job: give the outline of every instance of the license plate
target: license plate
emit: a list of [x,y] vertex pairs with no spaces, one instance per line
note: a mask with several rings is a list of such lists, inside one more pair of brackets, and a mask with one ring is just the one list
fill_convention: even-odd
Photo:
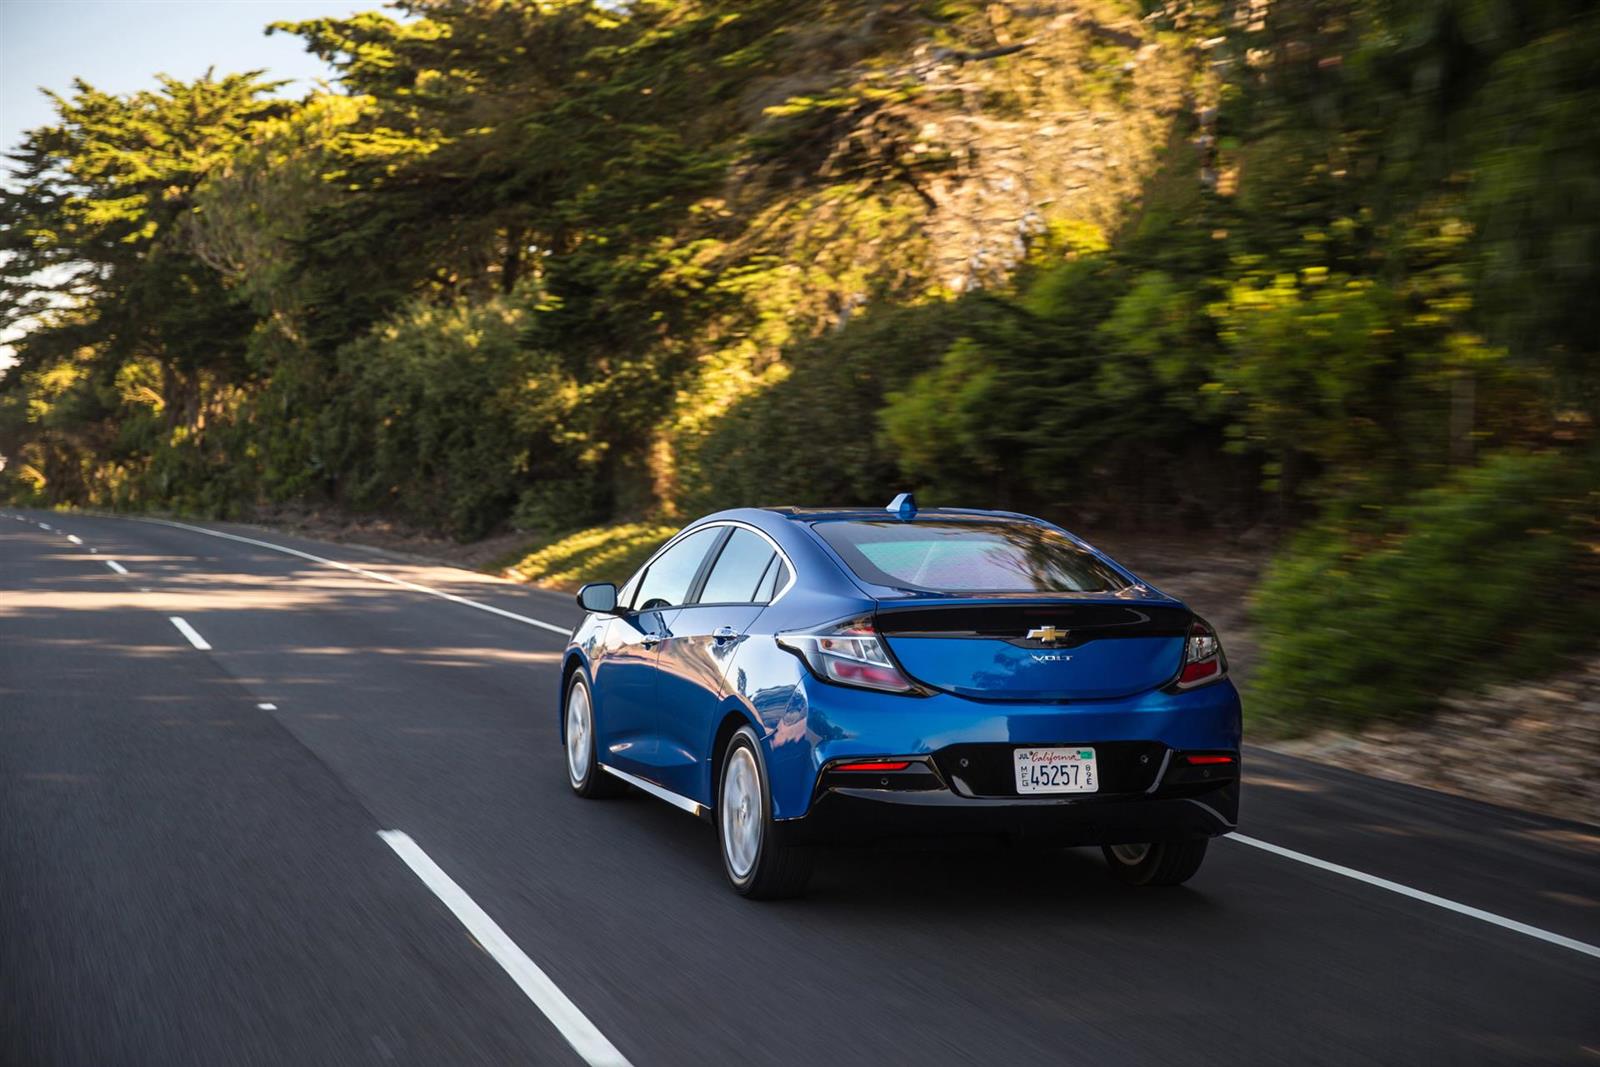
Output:
[[1098,772],[1095,752],[1092,748],[1078,747],[1053,747],[1049,748],[1018,748],[1014,753],[1017,793],[1024,794],[1094,793],[1098,791]]

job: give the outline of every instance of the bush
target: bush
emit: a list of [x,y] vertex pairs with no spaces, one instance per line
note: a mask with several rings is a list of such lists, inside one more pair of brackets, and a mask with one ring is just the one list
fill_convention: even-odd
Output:
[[[391,511],[410,521],[466,539],[482,537],[505,522],[521,499],[524,522],[561,525],[553,513],[556,503],[577,494],[564,491],[575,473],[568,430],[577,400],[573,385],[547,353],[525,347],[520,336],[525,312],[517,295],[483,304],[436,306],[419,300],[366,336],[339,349],[337,391],[319,413],[322,452],[340,473],[339,502],[356,509]],[[565,522],[565,529],[591,518],[581,509]],[[531,488],[538,488],[538,499],[530,502]]]
[[1600,531],[1600,463],[1559,454],[1501,454],[1457,475],[1379,522],[1328,521],[1304,531],[1269,571],[1257,594],[1255,612],[1263,637],[1262,659],[1245,702],[1254,720],[1286,732],[1418,717],[1431,711],[1444,694],[1514,677],[1536,676],[1557,667],[1562,657],[1592,642],[1593,627],[1600,617],[1593,549]]

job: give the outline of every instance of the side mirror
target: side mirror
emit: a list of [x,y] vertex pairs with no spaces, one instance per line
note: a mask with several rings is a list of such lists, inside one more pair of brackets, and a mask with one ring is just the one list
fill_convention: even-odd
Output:
[[577,602],[585,611],[603,613],[617,613],[617,588],[613,583],[603,582],[586,584],[580,588],[576,596]]

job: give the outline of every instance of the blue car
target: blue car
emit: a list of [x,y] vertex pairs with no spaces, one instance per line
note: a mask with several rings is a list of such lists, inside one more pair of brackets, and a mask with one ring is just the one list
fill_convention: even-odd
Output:
[[1102,847],[1111,871],[1131,885],[1179,884],[1199,870],[1210,838],[1235,829],[1239,796],[1241,707],[1216,633],[1202,618],[1070,533],[1026,514],[941,508],[922,510],[904,493],[886,509],[749,508],[724,511],[692,523],[662,546],[626,584],[590,583],[577,594],[586,612],[563,655],[561,728],[570,786],[582,798],[614,796],[632,787],[714,822],[728,881],[746,897],[796,895],[808,880],[815,846],[916,836],[977,834],[1057,845]]

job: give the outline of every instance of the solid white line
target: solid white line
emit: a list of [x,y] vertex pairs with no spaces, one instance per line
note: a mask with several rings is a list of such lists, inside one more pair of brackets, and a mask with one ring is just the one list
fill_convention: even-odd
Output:
[[82,545],[83,543],[81,539],[76,535],[72,535],[68,534],[66,539],[75,544]]
[[1600,947],[1580,941],[1379,877],[1257,839],[1234,833],[1225,838],[1289,859],[1402,895],[1431,905],[1593,957],[1600,958]]
[[505,933],[406,833],[394,830],[380,831],[379,835],[469,931],[473,938],[508,974],[586,1062],[594,1067],[628,1067],[628,1061],[544,972]]
[[168,520],[142,519],[144,521],[183,529],[215,537],[253,545],[340,569],[345,571],[480,610],[565,636],[571,632],[571,627],[560,626],[429,587],[280,545],[251,538]]
[[118,574],[126,575],[130,572],[118,562],[110,559],[103,560],[107,567]]
[[210,650],[212,646],[184,619],[180,617],[169,617],[169,620],[190,643],[198,650]]

